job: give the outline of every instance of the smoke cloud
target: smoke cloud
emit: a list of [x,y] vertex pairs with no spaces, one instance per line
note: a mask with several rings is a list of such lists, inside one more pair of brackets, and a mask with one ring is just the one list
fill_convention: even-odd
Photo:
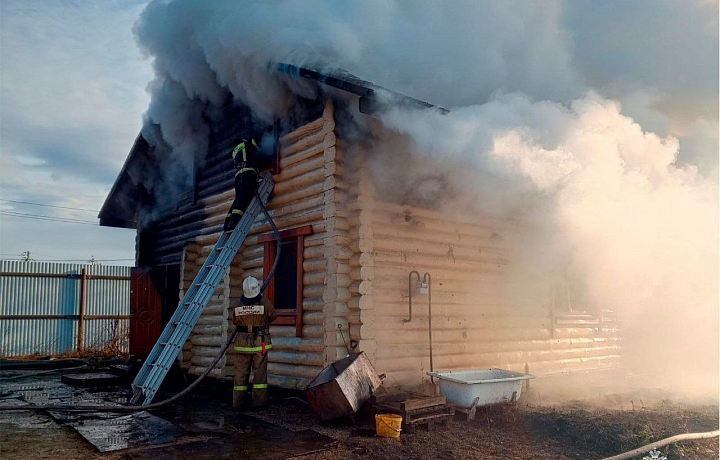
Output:
[[[653,372],[666,384],[714,393],[717,387],[718,243],[717,183],[702,177],[695,166],[677,166],[678,140],[646,132],[630,118],[621,114],[619,103],[591,94],[566,106],[555,103],[534,103],[519,95],[500,96],[481,106],[471,106],[443,115],[436,112],[392,113],[384,117],[385,123],[417,142],[414,151],[429,157],[441,150],[462,157],[464,165],[474,164],[477,170],[492,171],[498,185],[512,189],[503,206],[505,214],[512,213],[536,229],[530,241],[514,241],[523,252],[515,255],[525,292],[522,301],[543,300],[556,279],[571,279],[588,310],[606,309],[617,313],[626,324],[626,352],[637,372]],[[475,207],[497,206],[497,195],[472,195],[483,201]],[[536,192],[535,196],[520,192],[523,184]],[[463,190],[479,190],[468,182],[461,185]],[[517,203],[524,202],[527,206],[518,209]]]
[[[161,138],[150,142],[167,145],[168,156],[184,159],[204,151],[214,109],[232,101],[247,105],[266,122],[289,111],[297,96],[311,97],[319,88],[274,72],[272,63],[285,62],[321,70],[342,68],[375,83],[453,110],[445,116],[434,110],[392,111],[380,117],[388,132],[372,137],[370,152],[399,152],[395,155],[370,155],[378,184],[392,180],[405,185],[399,200],[413,188],[415,202],[488,212],[518,219],[535,231],[523,253],[515,255],[527,297],[545,303],[549,285],[558,277],[571,278],[587,304],[621,313],[626,323],[629,351],[640,371],[652,370],[668,381],[685,371],[703,374],[705,387],[717,391],[718,218],[716,170],[717,134],[717,27],[701,22],[718,11],[713,2],[653,2],[651,20],[639,14],[631,26],[684,48],[675,30],[692,29],[699,49],[711,51],[686,62],[689,67],[706,59],[711,70],[680,86],[663,69],[673,67],[673,59],[662,59],[663,47],[633,48],[632,42],[613,44],[612,37],[625,37],[624,1],[616,10],[587,11],[589,28],[604,48],[593,50],[593,37],[584,33],[581,2],[452,2],[372,0],[348,3],[328,1],[156,1],[148,5],[134,28],[139,45],[153,60],[157,79],[148,87],[152,100],[146,115],[146,127],[160,125]],[[682,96],[713,101],[715,109],[690,116]],[[622,111],[622,102],[659,133],[652,133]],[[654,72],[639,71],[632,63],[639,55]],[[622,61],[610,62],[613,46],[623,48]],[[683,133],[689,133],[687,144],[701,149],[685,153]],[[359,118],[358,130],[370,129]]]

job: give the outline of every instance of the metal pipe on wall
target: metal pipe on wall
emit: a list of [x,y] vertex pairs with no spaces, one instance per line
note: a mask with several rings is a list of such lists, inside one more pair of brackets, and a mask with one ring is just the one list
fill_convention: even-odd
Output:
[[413,274],[417,275],[418,281],[420,281],[420,273],[415,270],[413,270],[409,273],[408,278],[408,285],[409,307],[409,315],[408,319],[404,319],[403,322],[411,322],[412,320],[412,278]]
[[[432,330],[432,282],[431,276],[429,272],[425,272],[422,278],[422,282],[421,286],[426,285],[427,286],[428,304],[428,323],[429,345],[430,367],[430,372],[434,372],[433,355]],[[417,276],[419,282],[421,281],[419,272],[412,270],[408,276],[408,289],[409,311],[409,315],[407,319],[403,319],[403,322],[407,323],[412,321],[412,290],[413,292],[412,280],[413,274]],[[431,376],[431,382],[434,383],[434,377]]]
[[[429,340],[430,369],[431,372],[434,372],[433,357],[432,327],[432,311],[431,307],[432,303],[431,295],[432,285],[431,275],[427,271],[423,277],[423,282],[426,282],[428,287],[428,320],[429,328],[428,326]],[[431,382],[434,383],[434,377],[431,376]]]

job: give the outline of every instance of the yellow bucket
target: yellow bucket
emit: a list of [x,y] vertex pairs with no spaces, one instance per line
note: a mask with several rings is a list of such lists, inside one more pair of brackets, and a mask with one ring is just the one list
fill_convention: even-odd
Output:
[[399,438],[401,430],[402,416],[395,414],[375,414],[376,428],[376,434],[379,436],[384,437]]

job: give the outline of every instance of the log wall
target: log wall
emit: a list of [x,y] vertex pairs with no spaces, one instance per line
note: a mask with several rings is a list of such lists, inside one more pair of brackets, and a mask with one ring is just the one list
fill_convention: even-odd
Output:
[[489,217],[448,215],[435,211],[385,202],[375,195],[373,183],[364,168],[358,167],[351,191],[352,198],[348,207],[351,214],[351,280],[350,321],[352,334],[370,356],[378,372],[387,374],[386,385],[416,387],[427,383],[429,369],[428,296],[413,294],[413,320],[405,323],[408,316],[408,275],[411,270],[430,273],[432,277],[433,351],[435,369],[498,367],[521,371],[527,369],[539,376],[557,373],[615,367],[619,360],[618,328],[609,311],[595,317],[570,317],[557,315],[542,298],[534,305],[519,309],[511,308],[506,301],[508,259],[503,236],[515,223]]
[[[342,165],[335,146],[333,107],[329,101],[321,117],[302,126],[280,138],[280,173],[274,176],[275,188],[267,207],[280,230],[304,226],[312,226],[312,234],[304,237],[303,284],[303,322],[302,335],[296,338],[296,327],[289,325],[271,325],[273,348],[269,353],[269,383],[281,387],[302,389],[329,362],[341,357],[338,344],[343,344],[336,325],[347,329],[347,321],[342,319],[347,309],[344,296],[350,283],[347,279],[348,265],[342,263],[342,258],[349,259],[347,248],[347,222],[336,204],[344,200],[343,185],[337,176],[342,173]],[[249,274],[261,279],[263,274],[264,248],[257,237],[272,230],[269,224],[260,214],[245,240],[222,283],[216,291],[184,346],[180,358],[183,366],[190,374],[200,374],[211,362],[232,331],[231,308],[242,294],[241,282]],[[219,237],[225,216],[234,196],[234,191],[227,187],[208,195],[200,188],[204,197],[192,209],[182,210],[153,232],[153,237],[159,240],[154,250],[161,260],[175,258],[174,252],[180,248],[182,296],[191,283]],[[229,351],[211,375],[222,378],[231,378],[234,373],[233,352]],[[218,181],[227,182],[224,171]],[[223,144],[228,151],[232,146]]]
[[[280,138],[280,173],[274,176],[276,185],[268,207],[280,230],[309,225],[314,232],[303,239],[303,335],[296,337],[295,326],[271,326],[273,349],[269,354],[269,383],[286,388],[302,389],[324,366],[346,355],[345,344],[355,339],[381,373],[387,373],[386,385],[412,387],[427,383],[429,366],[427,296],[414,296],[412,322],[403,322],[408,314],[407,276],[411,269],[432,274],[434,368],[445,369],[494,366],[530,372],[539,375],[616,366],[619,356],[618,329],[610,313],[595,318],[569,318],[555,315],[542,301],[521,310],[511,309],[504,300],[508,262],[503,236],[514,223],[486,216],[448,216],[436,211],[394,204],[381,200],[360,155],[344,155],[351,147],[337,142],[333,106],[328,101],[321,116]],[[218,136],[200,177],[196,202],[173,213],[154,228],[148,240],[138,239],[138,258],[155,264],[181,261],[181,298],[219,237],[233,194],[229,134]],[[184,346],[179,359],[190,374],[200,374],[213,359],[233,328],[230,307],[240,298],[242,279],[251,274],[261,279],[265,253],[257,237],[271,231],[269,223],[259,216],[225,277]],[[229,379],[234,373],[231,351],[210,375]],[[231,130],[235,123],[228,121],[226,129]]]

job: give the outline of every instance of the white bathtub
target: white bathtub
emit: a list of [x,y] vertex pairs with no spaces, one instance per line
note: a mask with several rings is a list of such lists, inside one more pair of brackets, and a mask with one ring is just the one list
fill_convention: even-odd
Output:
[[470,408],[514,401],[520,397],[523,381],[534,378],[533,375],[493,368],[486,369],[474,369],[430,372],[426,374],[439,379],[440,394],[446,397],[447,401],[454,403],[458,408]]

